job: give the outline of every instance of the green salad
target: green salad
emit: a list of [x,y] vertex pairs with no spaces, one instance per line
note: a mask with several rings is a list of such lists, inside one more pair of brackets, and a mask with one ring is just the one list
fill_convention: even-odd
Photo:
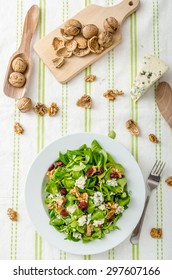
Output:
[[76,241],[82,240],[84,243],[96,239],[100,239],[113,230],[118,229],[117,222],[127,208],[130,201],[130,195],[127,189],[127,180],[124,173],[124,167],[120,164],[116,163],[112,156],[104,150],[96,140],[93,140],[90,148],[85,144],[75,150],[69,150],[63,155],[60,151],[58,159],[48,168],[47,174],[48,180],[45,187],[46,194],[45,203],[48,209],[50,220],[49,224],[53,226],[60,232],[65,232],[65,239]]

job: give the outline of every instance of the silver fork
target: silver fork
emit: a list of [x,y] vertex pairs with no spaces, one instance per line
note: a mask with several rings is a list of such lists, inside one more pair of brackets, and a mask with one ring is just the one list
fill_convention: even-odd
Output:
[[165,163],[162,161],[156,161],[148,177],[147,182],[147,195],[143,211],[140,219],[137,225],[133,231],[131,235],[130,242],[134,245],[138,244],[141,231],[145,215],[148,204],[152,191],[158,187],[161,177],[162,172],[165,166]]

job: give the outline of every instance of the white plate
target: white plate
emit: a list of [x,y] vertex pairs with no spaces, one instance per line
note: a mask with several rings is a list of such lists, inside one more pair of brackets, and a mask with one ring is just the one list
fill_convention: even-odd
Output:
[[[102,135],[90,133],[81,133],[77,134],[69,135],[56,140],[47,146],[35,159],[29,171],[26,182],[25,195],[27,209],[32,222],[40,235],[48,241],[52,246],[74,254],[78,254],[82,255],[89,254],[95,254],[103,252],[116,246],[127,238],[135,227],[140,217],[143,210],[145,198],[145,186],[142,174],[136,161],[126,148],[116,141]],[[90,145],[93,139],[96,139],[104,149],[112,155],[115,160],[124,166],[128,184],[128,190],[131,191],[131,201],[128,208],[124,213],[121,219],[118,220],[117,225],[119,226],[120,230],[113,231],[100,240],[95,240],[85,244],[82,241],[76,242],[64,240],[65,235],[57,231],[54,227],[49,225],[49,218],[45,208],[43,200],[44,178],[48,168],[58,157],[59,151],[64,152],[68,149],[75,149],[84,144]]]

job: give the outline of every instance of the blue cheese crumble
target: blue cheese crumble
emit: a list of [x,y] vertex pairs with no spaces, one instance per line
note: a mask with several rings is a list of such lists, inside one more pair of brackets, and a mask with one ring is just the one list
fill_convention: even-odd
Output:
[[83,176],[80,176],[75,182],[75,186],[79,187],[80,189],[84,189],[86,182],[86,180],[87,178]]

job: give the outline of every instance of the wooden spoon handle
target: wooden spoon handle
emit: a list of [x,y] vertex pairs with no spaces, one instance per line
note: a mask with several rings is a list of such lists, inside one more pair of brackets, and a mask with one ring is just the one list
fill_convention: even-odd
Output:
[[[116,12],[117,7],[118,9],[118,15],[117,17],[120,24],[130,15],[138,9],[140,4],[140,0],[123,0],[122,2],[117,5],[115,5],[108,8],[111,9],[111,16],[113,13],[113,8],[114,8]],[[112,16],[116,17],[115,14]]]
[[28,11],[26,15],[24,24],[22,38],[21,43],[19,48],[19,52],[24,53],[29,56],[30,49],[30,45],[32,37],[36,29],[38,23],[39,17],[39,8],[37,5],[33,5]]

